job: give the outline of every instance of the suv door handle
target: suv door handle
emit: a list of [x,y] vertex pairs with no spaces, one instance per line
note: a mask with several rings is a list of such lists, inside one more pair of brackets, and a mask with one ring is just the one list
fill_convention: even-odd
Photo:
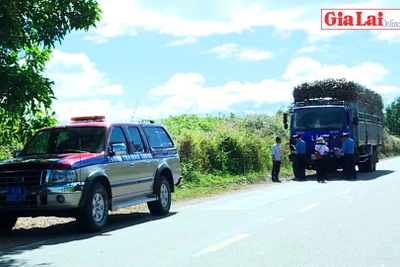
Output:
[[130,166],[133,167],[135,166],[135,162],[130,162]]

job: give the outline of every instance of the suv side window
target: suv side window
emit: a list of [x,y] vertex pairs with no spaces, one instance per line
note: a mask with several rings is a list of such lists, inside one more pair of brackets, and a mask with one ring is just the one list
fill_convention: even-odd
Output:
[[111,131],[110,137],[109,140],[109,145],[116,143],[124,143],[126,147],[128,147],[127,144],[126,138],[123,131],[121,127],[113,127]]
[[138,128],[133,126],[130,126],[126,129],[128,129],[128,133],[132,142],[132,143],[134,150],[133,152],[135,153],[139,153],[144,152],[144,146],[142,138]]
[[154,148],[158,148],[160,149],[165,148],[169,148],[174,147],[174,144],[172,140],[167,133],[163,127],[144,127],[149,138],[150,145]]

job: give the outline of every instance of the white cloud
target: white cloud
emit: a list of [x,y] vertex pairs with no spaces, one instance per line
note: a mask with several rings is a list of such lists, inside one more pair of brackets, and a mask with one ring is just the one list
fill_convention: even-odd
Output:
[[231,57],[238,52],[240,46],[234,43],[229,43],[219,46],[215,47],[209,50],[201,52],[201,54],[215,54],[220,58],[227,58]]
[[238,59],[240,60],[247,61],[257,61],[264,60],[272,58],[273,55],[272,52],[268,51],[263,51],[252,49],[248,49],[243,51],[238,55]]
[[185,44],[196,43],[198,41],[196,37],[193,37],[189,36],[183,39],[178,40],[170,42],[168,45],[171,46],[180,46]]
[[[180,73],[176,74],[163,84],[148,91],[148,95],[155,107],[139,105],[135,113],[135,120],[140,119],[159,118],[181,114],[202,114],[216,112],[235,112],[234,105],[245,104],[244,109],[248,111],[251,106],[255,108],[266,105],[292,102],[292,91],[294,86],[302,82],[330,77],[335,78],[345,78],[358,81],[381,94],[387,95],[400,91],[396,86],[382,84],[389,71],[380,63],[364,62],[354,66],[336,65],[326,65],[307,57],[299,57],[292,61],[287,67],[281,78],[267,78],[257,83],[233,81],[217,86],[207,86],[205,77],[198,73]],[[99,96],[90,100],[69,102],[68,97],[54,102],[54,109],[60,115],[59,122],[67,122],[71,116],[90,115],[106,115],[108,119],[124,121],[130,120],[134,110],[134,106],[126,107],[123,102],[114,103],[109,99],[101,99]],[[69,84],[65,81],[66,88],[73,87],[77,83],[73,80],[69,80]],[[80,89],[86,92],[91,90],[87,88]],[[72,55],[69,62],[75,62]],[[84,84],[91,88],[89,83]],[[79,59],[83,55],[75,57]]]
[[219,46],[215,47],[209,50],[201,52],[201,54],[216,54],[219,58],[223,59],[232,57],[236,57],[238,60],[247,61],[257,61],[269,59],[273,56],[272,52],[263,50],[256,49],[242,48],[237,44],[233,43],[229,43]]
[[129,121],[133,118],[135,122],[142,119],[147,119],[158,118],[162,117],[162,113],[160,109],[158,109],[147,107],[139,107],[135,110],[134,108],[126,108],[122,102],[114,104],[109,100],[96,98],[91,100],[82,101],[62,102],[56,101],[53,105],[53,110],[57,111],[58,119],[59,123],[68,123],[71,117],[78,116],[82,116],[105,115],[107,120],[114,121]]
[[328,52],[329,48],[329,45],[323,45],[319,46],[315,45],[316,46],[307,46],[302,48],[297,51],[299,53],[306,53],[323,52]]
[[46,75],[55,82],[55,93],[56,97],[66,99],[66,98],[87,97],[93,97],[101,95],[119,95],[123,94],[122,86],[119,84],[111,84],[105,73],[100,72],[96,67],[94,63],[90,61],[86,54],[82,53],[76,54],[65,53],[58,50],[54,50],[50,62],[47,66]]
[[377,86],[373,88],[375,91],[381,94],[390,94],[395,93],[400,91],[400,89],[394,86]]
[[400,32],[395,30],[384,30],[380,31],[373,31],[374,40],[379,41],[386,41],[391,44],[396,44],[400,43]]
[[283,77],[285,79],[301,78],[308,81],[319,79],[323,79],[327,77],[336,78],[340,78],[344,77],[353,80],[359,81],[367,86],[370,86],[377,82],[383,81],[385,76],[389,75],[389,71],[380,64],[379,63],[365,62],[362,63],[353,67],[348,67],[344,65],[335,65],[331,66],[322,64],[316,61],[306,57],[300,57],[290,63]]
[[[140,30],[157,32],[161,34],[171,35],[175,37],[204,37],[217,34],[241,34],[256,27],[273,27],[277,33],[286,39],[295,30],[305,31],[309,36],[309,41],[315,41],[343,34],[348,31],[320,31],[320,11],[314,4],[301,3],[292,5],[289,9],[286,3],[280,4],[270,4],[260,1],[250,3],[243,1],[220,1],[206,2],[196,5],[196,9],[207,9],[214,15],[205,15],[209,12],[198,13],[192,5],[186,4],[179,4],[179,9],[171,3],[169,7],[146,7],[146,1],[130,0],[118,0],[118,4],[111,0],[100,0],[100,6],[104,12],[101,21],[95,29],[91,30],[90,35],[85,39],[94,40],[101,43],[110,38],[127,35],[136,36]],[[351,7],[374,8],[382,7],[381,1],[377,0],[351,5]],[[348,6],[345,1],[342,5],[331,2],[337,8]]]
[[378,63],[366,62],[353,66],[337,65],[325,65],[306,57],[300,57],[291,62],[282,76],[282,79],[265,79],[258,83],[232,81],[224,85],[213,87],[207,87],[203,76],[197,73],[178,74],[174,76],[167,82],[160,87],[154,88],[149,91],[149,96],[160,96],[164,99],[160,108],[164,111],[164,115],[184,113],[196,113],[227,112],[231,111],[233,105],[251,102],[257,105],[279,103],[292,101],[292,91],[294,86],[305,81],[313,81],[317,79],[323,79],[327,77],[338,78],[345,78],[358,81],[379,93],[386,94],[399,91],[399,89],[393,86],[379,85],[388,74],[388,70]]

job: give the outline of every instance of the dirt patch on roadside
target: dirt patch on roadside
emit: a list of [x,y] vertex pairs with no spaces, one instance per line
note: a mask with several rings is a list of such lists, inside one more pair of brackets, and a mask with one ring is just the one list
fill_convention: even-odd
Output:
[[[4,236],[0,236],[1,241],[0,244],[0,251],[8,250],[17,247],[43,241],[49,239],[75,235],[81,235],[76,231],[75,218],[44,217],[23,217],[18,219],[15,227],[11,232]],[[110,220],[114,225],[120,223],[124,223],[126,216],[133,217],[140,212],[143,212],[147,210],[147,205],[140,205],[118,210],[110,213]]]

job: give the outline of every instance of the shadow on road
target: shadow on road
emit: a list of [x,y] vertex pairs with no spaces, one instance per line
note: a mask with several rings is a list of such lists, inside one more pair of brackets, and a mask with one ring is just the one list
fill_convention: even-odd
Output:
[[[342,171],[338,171],[333,173],[328,174],[327,178],[329,182],[330,181],[347,181],[351,182],[364,181],[373,180],[390,174],[394,172],[395,171],[387,170],[376,170],[375,172],[371,172],[367,173],[363,172],[358,172],[357,170],[357,180],[347,180],[343,178],[342,177]],[[306,177],[306,181],[317,181],[317,177],[316,174],[312,174],[314,175],[309,175]]]
[[[143,213],[119,214],[110,215],[108,223],[104,230],[102,232],[90,234],[82,233],[77,233],[75,221],[64,224],[55,225],[45,228],[21,229],[12,230],[7,236],[0,236],[0,266],[26,266],[24,262],[11,259],[7,256],[23,253],[21,252],[37,249],[45,245],[55,245],[63,243],[85,239],[95,236],[110,236],[109,232],[131,226],[137,225],[148,222],[166,218],[178,214],[175,212],[171,212],[165,216],[155,217],[148,213],[143,212]],[[51,265],[49,264],[41,264],[41,266]]]

